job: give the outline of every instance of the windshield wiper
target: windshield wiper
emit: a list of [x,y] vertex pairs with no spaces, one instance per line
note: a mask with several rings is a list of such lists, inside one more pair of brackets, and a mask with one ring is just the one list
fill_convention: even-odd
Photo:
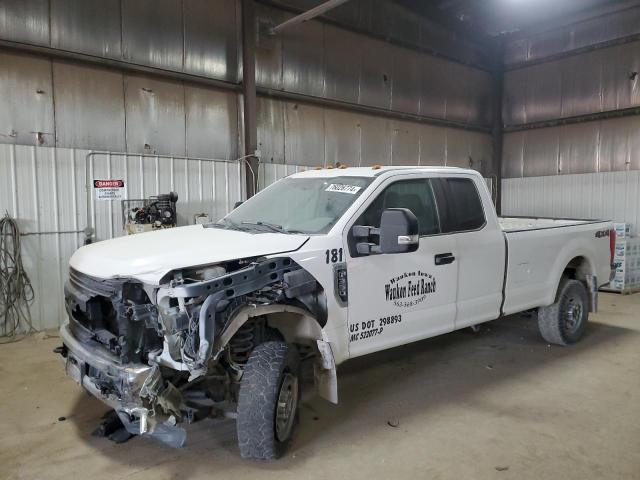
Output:
[[251,222],[247,221],[243,221],[242,224],[245,225],[252,225],[263,226],[268,228],[274,231],[279,233],[290,234],[306,234],[306,232],[300,230],[294,229],[289,229],[279,225],[273,223],[261,221]]
[[211,223],[204,226],[207,228],[220,228],[237,230],[242,231],[247,230],[240,225],[227,218],[223,218],[217,223]]
[[242,231],[247,231],[251,226],[265,227],[274,232],[288,234],[301,234],[306,233],[298,230],[290,230],[283,227],[283,226],[268,222],[260,221],[253,222],[247,221],[243,221],[239,224],[227,218],[223,218],[219,223],[214,223],[206,225],[207,228],[224,228]]
[[275,232],[279,233],[283,233],[287,234],[291,232],[282,226],[273,223],[261,221],[252,222],[248,221],[242,221],[241,224],[244,225],[255,225],[268,228]]

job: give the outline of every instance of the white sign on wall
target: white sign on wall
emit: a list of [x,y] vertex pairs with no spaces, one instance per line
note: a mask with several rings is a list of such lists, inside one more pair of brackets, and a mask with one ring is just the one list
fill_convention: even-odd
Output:
[[94,183],[95,196],[96,200],[120,200],[123,198],[125,185],[124,180],[112,180],[94,180],[93,185]]

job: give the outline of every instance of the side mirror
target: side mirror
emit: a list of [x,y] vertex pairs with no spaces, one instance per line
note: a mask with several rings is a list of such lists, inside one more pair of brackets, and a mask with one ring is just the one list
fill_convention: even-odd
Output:
[[381,219],[380,228],[376,228],[363,226],[354,226],[352,232],[355,239],[360,240],[356,245],[356,249],[359,254],[363,255],[379,253],[387,254],[412,252],[417,250],[419,245],[419,224],[417,219],[410,209],[403,208],[390,208],[383,211]]

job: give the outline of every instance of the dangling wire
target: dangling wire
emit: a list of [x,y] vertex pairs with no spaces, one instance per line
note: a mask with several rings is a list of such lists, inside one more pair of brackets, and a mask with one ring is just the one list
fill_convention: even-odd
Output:
[[7,336],[9,340],[0,341],[0,343],[9,343],[17,340],[13,338],[20,330],[24,333],[30,333],[35,330],[32,323],[29,305],[34,300],[34,291],[28,276],[24,269],[21,256],[21,239],[19,229],[15,220],[6,213],[0,221],[0,335]]
[[[260,168],[259,170],[260,162],[260,157],[256,156],[256,154],[250,154],[237,158],[236,161],[243,161],[250,172],[252,177],[252,181],[254,189],[254,193],[257,193],[259,188],[259,178]],[[251,158],[255,158],[257,161],[258,170],[256,174],[249,160]]]

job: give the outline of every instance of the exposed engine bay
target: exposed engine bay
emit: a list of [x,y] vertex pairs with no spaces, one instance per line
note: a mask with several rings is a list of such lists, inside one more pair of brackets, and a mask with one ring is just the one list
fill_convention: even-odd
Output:
[[[128,431],[135,434],[150,433],[175,446],[181,446],[187,434],[177,424],[182,421],[192,422],[207,417],[233,414],[240,380],[250,353],[256,345],[269,340],[282,340],[284,334],[271,324],[267,316],[259,314],[262,308],[278,305],[281,311],[302,311],[322,325],[326,322],[326,301],[323,290],[314,277],[289,258],[251,258],[222,264],[169,272],[157,286],[149,286],[128,278],[101,280],[70,269],[70,278],[65,287],[65,301],[70,323],[60,331],[64,344],[60,352],[67,360],[67,373],[92,393],[114,408]],[[311,343],[299,347],[312,355],[315,346]],[[241,311],[248,311],[240,322],[237,318]]]

